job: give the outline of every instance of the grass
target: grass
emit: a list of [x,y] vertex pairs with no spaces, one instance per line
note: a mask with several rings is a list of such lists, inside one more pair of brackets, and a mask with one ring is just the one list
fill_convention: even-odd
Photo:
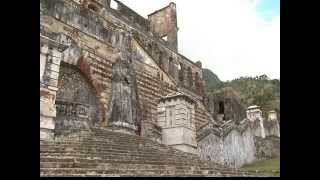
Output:
[[244,166],[240,168],[240,170],[247,171],[257,171],[255,170],[262,171],[266,171],[271,172],[273,170],[280,171],[280,158],[278,157],[268,160],[258,161],[254,163],[245,165]]

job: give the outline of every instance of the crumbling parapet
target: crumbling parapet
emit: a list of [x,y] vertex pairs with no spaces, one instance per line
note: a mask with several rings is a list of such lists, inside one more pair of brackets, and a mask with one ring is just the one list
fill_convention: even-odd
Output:
[[151,31],[157,35],[158,37],[162,38],[165,43],[172,49],[176,51],[177,51],[178,47],[177,48],[178,44],[177,33],[178,32],[177,21],[176,7],[175,3],[170,3],[169,5],[152,13],[148,15],[148,19],[150,24],[150,31]]

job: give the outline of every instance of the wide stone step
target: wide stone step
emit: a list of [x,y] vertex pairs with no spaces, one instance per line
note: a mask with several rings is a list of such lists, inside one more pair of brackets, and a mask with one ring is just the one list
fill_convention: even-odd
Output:
[[[201,164],[201,162],[192,162],[184,160],[171,159],[167,158],[163,159],[156,157],[145,158],[141,157],[137,157],[119,156],[113,156],[111,155],[107,156],[103,156],[97,157],[85,155],[64,155],[65,158],[70,158],[77,159],[81,158],[86,159],[84,158],[91,159],[99,159],[107,161],[127,162],[131,162],[132,163],[137,162],[141,163],[150,162],[158,162],[160,165],[160,163],[177,164],[184,164],[186,165]],[[48,156],[42,157],[42,159],[49,158],[56,158],[61,156],[62,155],[57,155],[55,156],[52,155]],[[48,161],[50,160],[47,159],[45,160],[43,160],[43,162]]]
[[133,159],[153,159],[172,160],[184,162],[186,161],[188,162],[192,161],[192,163],[198,162],[202,162],[199,159],[195,160],[188,159],[181,157],[170,155],[149,154],[147,153],[137,153],[133,154],[132,152],[126,153],[102,152],[104,153],[98,152],[94,153],[82,152],[77,151],[74,151],[70,152],[42,152],[39,154],[43,157],[50,156],[62,156],[87,157],[87,156],[94,157],[99,157],[103,158],[110,157],[115,157],[115,158],[119,157]]
[[256,175],[263,176],[273,176],[270,174],[261,174],[247,172],[231,171],[224,171],[208,170],[186,169],[176,169],[172,168],[162,169],[152,166],[155,168],[145,168],[140,166],[139,168],[133,168],[135,169],[127,168],[105,168],[107,169],[99,168],[45,168],[41,168],[41,175],[46,176],[47,174],[57,176],[63,176],[71,174],[75,176],[105,176],[115,175],[128,176],[134,175],[137,176],[168,176],[172,175],[179,176],[214,176],[212,177],[221,176],[225,177],[240,176],[238,177],[245,176],[258,176]]
[[196,166],[203,170],[210,170],[214,169],[219,170],[224,170],[225,168],[218,166],[214,166],[202,163],[191,163],[187,161],[183,162],[181,161],[177,161],[171,160],[173,161],[163,160],[150,160],[152,159],[144,160],[133,160],[135,159],[128,160],[128,158],[119,158],[121,159],[111,158],[107,159],[107,158],[100,159],[100,158],[80,157],[64,156],[66,157],[61,158],[61,156],[56,156],[58,157],[41,157],[40,159],[41,163],[46,162],[68,163],[76,163],[74,162],[81,163],[119,163],[140,164],[144,164],[161,165],[165,165],[186,166]]
[[71,147],[67,145],[57,145],[55,146],[43,146],[40,148],[40,152],[54,153],[59,152],[71,152],[73,151],[91,153],[120,153],[118,154],[124,153],[128,153],[133,155],[136,154],[141,154],[145,155],[152,154],[157,154],[167,156],[175,156],[192,160],[196,160],[200,158],[197,156],[190,156],[187,154],[180,153],[176,153],[173,151],[166,151],[164,152],[158,149],[140,148],[123,148],[116,146],[106,146],[106,147],[94,145],[90,146],[81,146],[83,147],[77,146],[71,146]]
[[77,146],[75,145],[84,146],[93,146],[106,147],[113,146],[123,148],[133,148],[131,147],[140,148],[146,148],[157,149],[163,151],[172,151],[176,153],[189,155],[192,156],[196,157],[197,155],[180,151],[164,145],[158,146],[151,144],[142,143],[138,144],[132,143],[134,144],[128,143],[124,144],[117,142],[110,143],[102,142],[91,141],[87,141],[85,142],[48,142],[44,144],[41,144],[42,147],[51,146],[55,146],[53,145],[59,146],[66,145],[70,146],[71,145]]
[[98,152],[102,152],[106,151],[113,152],[124,152],[143,153],[157,153],[165,155],[169,155],[172,154],[183,157],[188,157],[191,159],[197,159],[200,157],[198,156],[189,156],[189,154],[177,153],[174,151],[169,151],[171,150],[166,151],[162,151],[158,149],[148,148],[132,148],[126,147],[128,148],[123,148],[115,146],[104,146],[106,147],[96,145],[84,146],[76,146],[60,145],[56,145],[54,146],[41,146],[40,148],[40,152],[47,151],[47,152],[64,151],[79,151]]
[[150,175],[154,176],[169,175],[183,175],[187,176],[192,175],[199,175],[201,176],[206,175],[219,176],[223,176],[223,174],[219,172],[216,172],[212,171],[209,173],[208,171],[194,170],[177,170],[155,169],[114,169],[104,170],[94,169],[72,168],[41,168],[41,175],[50,174],[58,175],[77,174],[81,176],[82,175],[104,175],[108,176],[109,174],[118,175],[128,175],[133,174]]
[[[95,157],[91,157],[83,155],[84,156],[78,155],[80,156],[69,156],[65,155],[62,159],[61,156],[55,156],[41,157],[40,159],[40,163],[45,162],[73,162],[94,163],[109,163],[113,162],[118,163],[130,163],[141,164],[145,163],[147,164],[168,165],[188,165],[192,166],[194,165],[205,168],[209,168],[207,167],[210,165],[199,162],[192,162],[183,160],[169,159],[151,158],[145,159],[147,158],[137,158],[121,157],[115,156]],[[217,169],[224,169],[218,166],[213,166]]]
[[204,170],[202,169],[201,169],[197,166],[191,166],[183,165],[179,166],[167,165],[161,165],[141,164],[135,164],[105,163],[84,163],[64,162],[58,162],[60,163],[54,162],[43,162],[40,164],[40,168],[74,168],[101,169],[105,170],[114,169],[125,169],[129,170],[140,169],[152,170],[156,169],[175,170]]
[[109,145],[107,146],[115,145],[119,145],[125,147],[125,146],[138,147],[144,146],[145,147],[151,147],[165,149],[171,149],[165,146],[155,145],[151,143],[143,143],[129,142],[111,141],[101,141],[87,140],[85,141],[73,141],[67,142],[69,141],[57,142],[49,142],[41,144],[42,145],[89,145],[93,144],[103,146]]
[[168,146],[161,144],[140,136],[124,134],[100,129],[92,129],[92,132],[84,131],[73,138],[59,138],[55,141],[40,142],[40,158],[41,176],[123,176],[214,176],[257,176],[255,175],[263,176],[268,173],[244,172],[236,171],[221,165],[208,161],[201,160],[199,156],[193,154],[180,151]]

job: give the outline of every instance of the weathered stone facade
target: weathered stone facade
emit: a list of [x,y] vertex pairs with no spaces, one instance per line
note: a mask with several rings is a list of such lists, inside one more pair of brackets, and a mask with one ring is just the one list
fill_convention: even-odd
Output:
[[[140,106],[143,107],[143,116],[141,120],[141,135],[147,136],[151,136],[152,132],[143,132],[151,129],[143,127],[152,122],[156,125],[157,109],[157,101],[162,97],[170,93],[180,91],[187,94],[192,97],[200,103],[202,90],[201,69],[198,64],[192,62],[177,52],[176,49],[168,47],[164,41],[156,37],[156,32],[149,31],[149,21],[143,18],[118,1],[118,9],[113,9],[108,5],[109,1],[96,1],[46,0],[42,0],[40,4],[40,11],[41,17],[40,21],[41,35],[50,39],[49,34],[59,33],[69,38],[71,42],[64,51],[61,57],[61,61],[76,67],[84,74],[93,88],[98,102],[99,111],[102,115],[96,121],[106,125],[108,121],[105,116],[111,96],[112,82],[112,66],[115,61],[113,58],[115,48],[125,52],[131,49],[132,57],[131,61],[136,72],[137,80],[137,86],[140,102]],[[197,107],[195,115],[196,128],[208,122],[208,118],[203,105]],[[132,34],[132,39],[129,43],[127,39],[128,34]],[[174,8],[173,4],[169,4],[170,9]],[[60,69],[59,64],[55,68]],[[57,104],[53,100],[52,105]],[[143,123],[149,120],[150,123]]]
[[204,98],[204,101],[205,105],[210,113],[214,118],[217,121],[225,121],[232,120],[236,122],[239,122],[243,120],[246,116],[245,111],[245,107],[241,104],[240,95],[235,91],[231,88],[225,88],[215,93],[212,95],[210,95]]
[[214,124],[210,123],[198,130],[197,132],[198,152],[202,159],[211,160],[218,163],[232,167],[238,168],[245,164],[248,164],[258,160],[279,156],[280,156],[280,132],[277,119],[274,119],[274,114],[270,113],[268,120],[266,120],[262,117],[262,113],[258,106],[250,106],[247,110],[247,117],[239,122],[231,120],[224,122],[218,121]]
[[[117,0],[40,0],[40,140],[48,140],[61,139],[62,135],[66,137],[72,137],[83,130],[88,131],[95,128],[101,128],[138,135],[175,148],[184,151],[198,155],[202,158],[228,165],[237,167],[254,159],[255,146],[253,142],[253,134],[262,132],[256,129],[263,127],[264,120],[255,121],[243,120],[245,112],[240,102],[229,93],[206,99],[203,92],[202,69],[201,62],[194,62],[185,57],[178,52],[176,5],[173,3],[149,15],[147,20]],[[264,134],[279,136],[279,127],[275,127],[276,120],[272,116],[265,122],[267,129]],[[222,101],[225,111],[221,112],[220,103]]]

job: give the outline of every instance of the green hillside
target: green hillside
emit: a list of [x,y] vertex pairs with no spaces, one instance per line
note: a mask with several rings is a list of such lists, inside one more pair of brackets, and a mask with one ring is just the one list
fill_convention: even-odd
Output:
[[217,88],[221,85],[222,85],[222,81],[220,80],[216,74],[214,74],[211,70],[207,69],[203,69],[202,71],[203,75],[203,79],[205,84],[204,89],[206,93],[210,92],[212,89],[216,89]]
[[205,93],[208,95],[213,93],[218,90],[226,87],[230,87],[236,91],[240,94],[243,105],[247,107],[251,105],[256,105],[261,106],[264,113],[265,113],[271,110],[277,110],[280,114],[280,80],[276,79],[271,79],[264,75],[253,77],[241,77],[230,81],[222,82],[219,80],[218,76],[209,70],[205,69],[207,70],[203,70],[203,78],[205,85]]

